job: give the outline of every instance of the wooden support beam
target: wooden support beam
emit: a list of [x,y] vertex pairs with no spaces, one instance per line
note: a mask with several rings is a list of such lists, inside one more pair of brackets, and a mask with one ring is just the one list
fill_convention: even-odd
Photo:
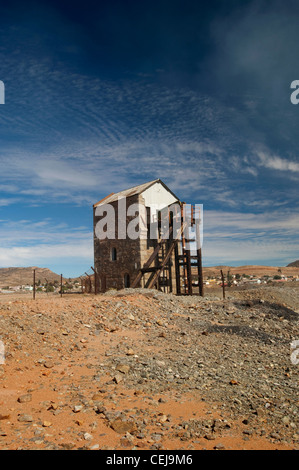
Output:
[[181,293],[181,284],[180,273],[180,269],[178,249],[178,242],[176,242],[175,245],[174,249],[175,251],[175,266],[176,284],[176,291],[177,295],[180,295]]
[[202,261],[202,251],[200,248],[197,252],[198,262],[198,274],[199,290],[199,294],[200,296],[204,296],[203,278]]
[[[163,260],[160,268],[155,274],[150,282],[148,286],[148,288],[152,288],[155,285],[159,278],[159,276],[161,272],[164,268],[169,260],[172,253],[174,249],[177,242],[177,239],[173,239],[169,249],[167,253]],[[180,232],[181,237],[186,227],[186,223],[183,223],[181,226],[180,231]]]
[[200,221],[198,220],[196,223],[196,235],[197,255],[198,277],[199,287],[199,294],[200,296],[204,296],[203,278],[202,261],[202,251],[201,247],[200,230],[199,225]]
[[145,268],[141,268],[140,270],[142,271],[143,275],[144,273],[155,272],[159,269],[160,269],[161,266],[160,265],[158,266],[151,267]]
[[[154,252],[152,254],[147,261],[140,270],[132,284],[132,288],[134,288],[138,285],[142,278],[143,274],[142,270],[150,267],[150,266],[157,256],[159,252],[161,247],[168,239],[169,238],[166,238],[160,240],[155,248]],[[171,226],[168,233],[168,237],[169,237],[172,232],[173,228]]]
[[187,284],[188,294],[191,295],[192,295],[193,292],[192,287],[192,274],[191,265],[190,254],[190,250],[186,250],[186,260],[187,278]]
[[175,241],[173,241],[162,263],[160,267],[156,272],[149,284],[148,287],[148,288],[152,288],[156,283],[162,270],[163,270],[167,263],[173,250],[175,246]]

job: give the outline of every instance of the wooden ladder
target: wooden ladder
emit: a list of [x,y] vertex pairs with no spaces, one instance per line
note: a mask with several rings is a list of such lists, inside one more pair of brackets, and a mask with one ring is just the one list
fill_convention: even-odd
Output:
[[[195,206],[191,204],[191,226],[195,225],[196,231],[196,239],[195,237],[196,248],[195,253],[191,255],[191,250],[187,248],[187,244],[195,240],[190,240],[185,237],[185,233],[183,232],[179,243],[176,249],[175,259],[177,295],[195,295],[196,284],[193,281],[193,274],[195,267],[198,279],[198,295],[202,296],[204,295],[203,288],[202,256],[200,244],[199,219],[196,219]],[[181,217],[183,221],[183,205],[181,209],[182,211]]]
[[[138,273],[132,284],[132,288],[136,288],[140,282],[144,274],[147,273],[153,272],[155,273],[148,286],[146,287],[151,288],[155,284],[162,270],[165,266],[170,256],[169,249],[165,257],[162,261],[158,266],[151,266],[152,264],[157,258],[162,247],[166,245],[169,240],[169,238],[172,234],[173,229],[174,228],[170,227],[167,236],[164,238],[159,240],[153,252],[148,259],[144,264],[142,268],[140,268]],[[166,259],[167,256],[167,261]]]
[[[194,285],[192,281],[192,268],[197,268],[198,278],[199,295],[203,296],[202,268],[201,249],[199,246],[195,255],[191,255],[190,249],[187,249],[187,243],[191,240],[185,239],[185,229],[188,224],[183,217],[183,203],[181,209],[181,217],[180,228],[174,239],[173,236],[173,226],[170,227],[166,237],[159,240],[153,252],[143,266],[138,272],[132,284],[133,289],[137,287],[146,273],[153,273],[152,277],[149,281],[146,287],[151,288],[158,284],[161,273],[166,267],[174,251],[175,264],[176,290],[178,295],[194,295]],[[191,219],[192,223],[196,224],[195,213],[194,215],[195,207],[191,205]],[[165,247],[166,251],[159,261],[159,256]],[[196,240],[199,235],[199,233],[196,233]],[[155,260],[156,265],[152,266]]]

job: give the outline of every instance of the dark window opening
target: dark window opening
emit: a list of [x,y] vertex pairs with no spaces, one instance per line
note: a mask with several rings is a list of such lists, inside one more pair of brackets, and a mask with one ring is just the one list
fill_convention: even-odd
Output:
[[130,286],[130,276],[129,274],[125,274],[124,277],[124,286],[125,288],[129,288]]
[[111,259],[112,261],[116,261],[117,259],[117,253],[116,248],[112,248],[111,253]]

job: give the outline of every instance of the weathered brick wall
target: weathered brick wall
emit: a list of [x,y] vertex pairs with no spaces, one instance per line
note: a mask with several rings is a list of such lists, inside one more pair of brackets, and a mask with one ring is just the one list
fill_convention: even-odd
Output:
[[[128,233],[125,239],[118,239],[118,224],[119,208],[118,201],[110,204],[113,206],[115,215],[115,239],[111,239],[99,240],[96,236],[95,229],[100,217],[95,216],[95,208],[94,211],[94,266],[101,277],[105,275],[106,281],[106,289],[120,289],[124,288],[124,278],[127,273],[129,275],[131,285],[137,275],[138,271],[148,259],[154,250],[157,243],[157,240],[149,240],[141,238],[134,240],[129,238]],[[174,253],[173,251],[170,261],[171,269],[170,282],[165,290],[168,292],[176,292]],[[140,196],[136,195],[126,199],[126,214],[128,207],[134,204],[144,204],[144,199]],[[127,229],[129,224],[135,219],[134,215],[130,216],[126,215],[125,219],[125,225]],[[141,280],[141,287],[145,286],[152,274],[145,274],[145,283]],[[117,259],[112,261],[112,248],[115,248]]]
[[[96,225],[100,218],[95,215],[95,208],[94,211],[94,264],[99,274],[104,274],[106,277],[106,288],[120,289],[124,288],[124,278],[127,273],[130,277],[130,282],[132,283],[141,265],[140,254],[140,239],[133,240],[128,238],[128,236],[124,239],[118,239],[118,201],[110,204],[113,206],[115,213],[115,229],[116,227],[115,239],[111,239],[99,240],[96,236],[95,230]],[[138,196],[133,196],[126,199],[126,213],[129,206],[134,203],[138,203],[139,199]],[[135,217],[126,215],[125,222],[127,228],[129,223],[135,219]],[[112,248],[116,248],[116,256],[117,258],[114,262],[111,257]]]

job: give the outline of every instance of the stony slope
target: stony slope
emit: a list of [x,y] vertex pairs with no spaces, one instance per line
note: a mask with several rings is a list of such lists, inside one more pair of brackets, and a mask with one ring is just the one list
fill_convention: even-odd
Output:
[[[298,338],[298,315],[293,308],[299,309],[299,288],[294,286],[274,297],[275,288],[271,287],[228,293],[225,301],[211,294],[204,297],[178,297],[141,289],[107,293],[99,296],[76,295],[65,297],[40,295],[35,302],[30,298],[0,296],[0,333],[6,349],[6,362],[0,369],[0,449],[230,449],[299,449],[298,418],[299,414],[298,391],[299,365],[291,364],[290,343]],[[292,309],[287,303],[292,298]]]

